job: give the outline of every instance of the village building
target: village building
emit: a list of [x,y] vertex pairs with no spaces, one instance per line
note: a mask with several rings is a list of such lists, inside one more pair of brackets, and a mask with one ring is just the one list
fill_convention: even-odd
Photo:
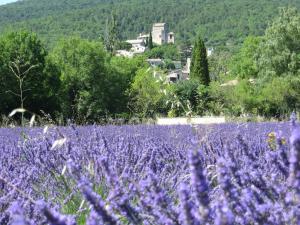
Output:
[[[150,36],[150,34],[140,33],[138,37],[136,39],[130,40],[125,41],[133,46],[132,47],[129,51],[127,50],[118,50],[116,53],[117,56],[130,57],[130,58],[137,54],[141,54],[145,52],[147,50],[147,46],[146,46],[149,40]],[[154,23],[152,29],[152,42],[158,45],[166,44],[170,43],[174,44],[175,42],[175,35],[173,32],[169,32],[168,24],[166,23]],[[157,64],[157,62],[153,62],[152,65]]]
[[137,39],[135,40],[127,40],[126,42],[132,45],[131,51],[136,54],[143,53],[147,50],[146,49],[145,42],[141,39]]
[[191,64],[191,58],[187,58],[187,60],[186,64],[183,69],[182,72],[182,79],[187,80],[189,79]]
[[141,54],[145,52],[147,48],[144,40],[142,39],[136,39],[134,40],[127,40],[126,42],[132,45],[131,49],[129,51],[125,50],[118,50],[116,55],[119,56],[127,57],[131,58],[135,55],[137,54]]
[[173,32],[169,32],[169,27],[167,23],[154,23],[152,29],[152,39],[153,43],[157,44],[158,45],[167,44],[171,43],[174,44],[175,42],[175,35]]
[[167,73],[167,81],[170,83],[175,83],[182,79],[182,71],[181,69],[178,69],[176,70],[169,71],[168,75]]
[[116,52],[116,56],[123,57],[132,58],[134,55],[132,51],[122,50],[117,50]]
[[152,67],[157,67],[164,64],[163,60],[161,59],[148,59],[146,60],[150,65]]
[[137,38],[138,40],[142,40],[145,42],[143,43],[148,43],[150,35],[148,34],[140,33],[138,37]]

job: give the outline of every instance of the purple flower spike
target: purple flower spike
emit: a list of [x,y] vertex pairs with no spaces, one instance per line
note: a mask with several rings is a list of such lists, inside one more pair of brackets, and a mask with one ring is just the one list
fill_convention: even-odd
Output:
[[201,159],[202,159],[201,155],[199,151],[192,151],[190,154],[189,160],[191,175],[191,183],[194,190],[195,195],[198,207],[199,207],[200,213],[201,218],[203,223],[207,222],[207,220],[209,216],[209,187],[206,179],[205,172],[203,168]]
[[92,189],[85,183],[83,183],[79,185],[79,186],[82,192],[86,199],[93,207],[98,216],[100,216],[101,217],[104,224],[107,225],[116,225],[118,224],[115,218],[109,214],[105,208],[105,204],[101,197],[92,191]]
[[49,209],[45,202],[41,201],[37,202],[38,206],[40,206],[42,212],[47,219],[50,225],[76,225],[76,222],[74,218],[69,216],[65,216],[58,213],[59,212],[54,212],[53,210]]
[[293,112],[290,117],[290,120],[293,128],[294,127],[296,126],[297,116],[295,112]]
[[289,160],[290,164],[289,171],[289,180],[291,187],[293,187],[298,197],[298,202],[300,199],[300,131],[299,126],[292,131],[292,134],[290,139],[290,143],[292,147],[291,150],[291,152]]
[[190,198],[188,190],[185,184],[181,184],[179,192],[181,210],[180,217],[180,221],[185,225],[199,225],[200,223],[193,215],[193,205],[191,201],[190,202]]

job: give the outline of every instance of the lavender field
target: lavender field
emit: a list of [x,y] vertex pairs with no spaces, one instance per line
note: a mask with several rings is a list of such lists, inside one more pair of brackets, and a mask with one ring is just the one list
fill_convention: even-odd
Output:
[[45,224],[60,225],[83,224],[93,225],[102,224],[168,225],[229,224],[300,224],[300,131],[293,121],[292,123],[257,123],[210,125],[193,127],[189,126],[109,126],[103,127],[95,126],[79,127],[78,126],[23,129],[19,128],[9,129],[0,129],[0,224],[22,225],[29,224]]

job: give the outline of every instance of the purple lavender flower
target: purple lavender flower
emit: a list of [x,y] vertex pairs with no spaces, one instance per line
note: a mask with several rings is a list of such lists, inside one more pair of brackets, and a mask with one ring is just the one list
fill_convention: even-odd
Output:
[[48,223],[51,225],[76,225],[76,221],[75,221],[74,217],[61,215],[61,214],[50,209],[49,208],[46,204],[46,203],[42,201],[38,201],[37,203],[39,206],[42,212],[47,219]]
[[191,151],[190,155],[189,160],[191,175],[191,182],[196,199],[200,212],[200,215],[202,219],[202,223],[206,223],[209,216],[210,207],[209,209],[209,187],[207,181],[206,182],[205,172],[203,168],[201,159],[202,159],[201,155],[199,151]]
[[29,224],[26,220],[24,216],[24,213],[22,208],[20,207],[19,202],[13,202],[10,207],[9,209],[11,220],[10,224],[13,225],[27,225]]
[[103,224],[110,225],[115,225],[119,223],[117,221],[113,216],[109,215],[109,214],[105,208],[105,204],[101,198],[100,196],[93,192],[91,188],[85,183],[80,183],[79,186],[83,194],[87,200],[93,207],[93,208],[99,217],[103,218],[102,219]]
[[292,132],[292,137],[291,135],[290,141],[292,148],[291,147],[291,152],[289,160],[290,165],[289,172],[289,180],[291,187],[293,187],[298,197],[297,201],[299,201],[300,199],[300,128],[296,127]]
[[180,204],[180,220],[182,224],[187,225],[198,225],[202,224],[198,220],[193,214],[194,206],[193,207],[193,202],[191,202],[188,190],[185,184],[181,184],[179,192]]

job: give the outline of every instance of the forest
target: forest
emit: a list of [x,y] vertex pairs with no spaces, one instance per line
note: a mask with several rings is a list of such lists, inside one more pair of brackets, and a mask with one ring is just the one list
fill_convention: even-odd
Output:
[[102,39],[105,29],[107,20],[113,9],[118,17],[120,36],[122,39],[135,38],[138,33],[145,32],[149,32],[153,23],[158,22],[166,22],[170,24],[170,29],[175,32],[178,43],[188,41],[193,42],[198,34],[200,33],[208,46],[234,46],[243,42],[244,38],[250,35],[259,36],[263,34],[268,24],[278,13],[278,8],[290,6],[300,8],[300,2],[296,0],[262,0],[258,1],[238,0],[153,0],[70,0],[54,0],[50,1],[42,0],[24,0],[17,3],[3,6],[0,7],[0,32],[11,31],[17,29],[24,29],[29,30],[38,34],[40,39],[47,43],[47,47],[54,47],[57,41],[67,36],[77,36],[85,39],[94,40]]

